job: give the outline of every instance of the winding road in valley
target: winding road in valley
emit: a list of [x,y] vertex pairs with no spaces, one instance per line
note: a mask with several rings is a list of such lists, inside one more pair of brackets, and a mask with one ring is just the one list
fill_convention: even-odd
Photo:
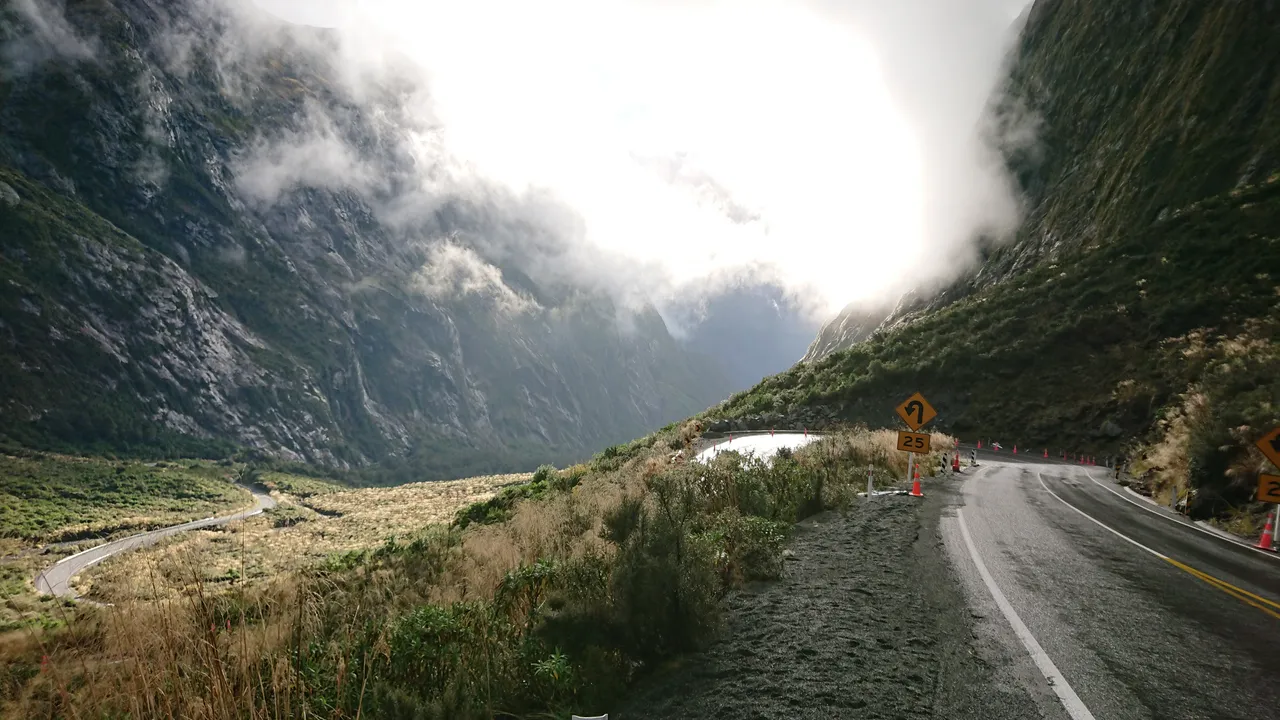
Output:
[[[619,714],[629,718],[703,717],[981,717],[989,720],[1122,718],[1263,720],[1280,717],[1280,557],[1196,525],[1113,484],[1105,468],[981,453],[980,464],[952,477],[925,479],[925,499],[890,495],[801,521],[791,542],[782,580],[750,584],[729,595],[726,632],[714,645],[682,662],[678,672],[657,673],[637,688]],[[275,504],[269,496],[254,492],[255,507],[232,515],[200,520],[113,541],[64,559],[36,577],[40,592],[71,597],[70,580],[79,572],[117,553],[150,544],[173,534],[250,517]],[[796,433],[761,433],[720,441],[697,454],[703,461],[729,448],[767,458],[782,447],[796,448],[817,438]]]
[[269,495],[250,489],[254,500],[253,507],[234,514],[203,519],[138,534],[105,543],[67,557],[38,574],[35,579],[36,589],[41,593],[65,597],[76,597],[70,585],[72,579],[82,571],[119,553],[155,544],[162,539],[185,531],[221,525],[254,516],[277,504]]

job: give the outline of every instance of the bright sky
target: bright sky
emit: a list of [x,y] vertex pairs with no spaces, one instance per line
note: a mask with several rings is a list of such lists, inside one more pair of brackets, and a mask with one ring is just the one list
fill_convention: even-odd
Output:
[[783,0],[547,0],[536,3],[514,0],[369,0],[344,6],[339,0],[255,0],[288,20],[313,24],[361,28],[415,59],[428,71],[434,113],[443,124],[445,147],[483,176],[519,190],[548,187],[584,218],[588,241],[643,263],[659,265],[678,286],[739,266],[770,267],[789,288],[806,290],[828,312],[896,286],[937,248],[926,236],[926,164],[918,125],[898,108],[872,41],[855,24],[826,17],[805,4]]

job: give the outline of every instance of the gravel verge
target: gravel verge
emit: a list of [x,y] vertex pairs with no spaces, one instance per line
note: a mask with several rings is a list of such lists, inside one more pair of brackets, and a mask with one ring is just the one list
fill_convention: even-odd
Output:
[[901,496],[881,497],[842,513],[825,513],[800,523],[789,546],[792,553],[781,581],[752,584],[728,596],[726,630],[717,643],[644,681],[611,718],[621,720],[652,718],[910,718],[923,717],[1040,718],[1034,702],[1023,688],[998,675],[999,658],[992,658],[990,647],[979,648],[974,617],[945,554],[937,528],[941,509],[955,502],[955,494],[941,483],[929,482],[924,500]]

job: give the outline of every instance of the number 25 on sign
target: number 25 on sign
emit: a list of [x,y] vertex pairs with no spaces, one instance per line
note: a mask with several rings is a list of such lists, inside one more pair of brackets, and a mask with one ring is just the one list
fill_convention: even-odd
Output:
[[898,436],[897,449],[901,451],[920,453],[927,453],[931,451],[930,438],[930,434],[899,431]]
[[1258,502],[1275,503],[1280,503],[1280,476],[1264,474],[1260,474],[1258,487],[1257,498]]

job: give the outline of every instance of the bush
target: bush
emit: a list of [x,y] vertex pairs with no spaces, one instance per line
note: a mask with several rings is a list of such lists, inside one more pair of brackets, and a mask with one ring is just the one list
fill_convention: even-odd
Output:
[[290,527],[314,519],[315,512],[292,504],[282,504],[268,509],[263,512],[271,521],[274,528]]
[[489,500],[474,503],[456,512],[453,525],[462,530],[472,524],[488,525],[503,522],[510,518],[518,502],[529,499],[538,499],[550,492],[569,492],[586,474],[585,468],[577,467],[563,472],[557,471],[553,465],[543,465],[538,467],[529,482],[505,488]]
[[722,581],[727,585],[733,585],[743,581],[775,579],[781,576],[783,565],[782,548],[787,536],[788,525],[759,517],[739,515],[733,512],[726,512],[716,519],[711,536],[721,547],[718,557]]

